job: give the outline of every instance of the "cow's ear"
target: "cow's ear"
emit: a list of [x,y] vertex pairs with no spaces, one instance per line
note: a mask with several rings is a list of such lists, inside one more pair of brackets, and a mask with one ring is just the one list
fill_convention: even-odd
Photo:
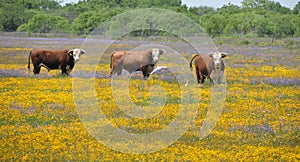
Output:
[[81,52],[79,53],[83,54],[81,55],[86,54],[86,51],[82,49],[81,48]]
[[160,49],[159,51],[160,55],[164,54],[165,52],[165,50]]
[[222,58],[226,57],[227,55],[227,53],[222,52],[221,54]]
[[73,50],[69,50],[68,53],[69,55],[73,56]]
[[214,55],[214,53],[209,53],[209,55],[208,53],[209,57],[213,57]]

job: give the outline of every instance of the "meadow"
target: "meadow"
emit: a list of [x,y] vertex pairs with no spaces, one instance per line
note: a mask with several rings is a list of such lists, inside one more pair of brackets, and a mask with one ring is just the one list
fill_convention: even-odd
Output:
[[[159,114],[153,114],[153,118],[141,119],[127,117],[118,106],[113,97],[108,76],[109,67],[108,62],[104,62],[98,66],[96,75],[90,65],[80,66],[76,64],[71,76],[62,76],[59,70],[54,70],[49,73],[43,68],[39,76],[34,76],[31,70],[27,70],[28,53],[33,48],[68,49],[81,46],[85,39],[80,38],[36,38],[0,36],[0,43],[0,157],[0,161],[300,161],[300,155],[300,129],[299,125],[300,121],[300,72],[300,42],[299,38],[276,40],[273,44],[263,38],[250,38],[246,40],[226,39],[222,38],[216,39],[217,48],[230,54],[225,60],[226,66],[226,97],[223,110],[215,126],[208,136],[203,139],[199,138],[199,130],[204,122],[206,114],[210,110],[211,86],[207,81],[203,87],[192,87],[197,90],[190,93],[199,94],[200,101],[196,104],[198,108],[195,119],[191,123],[184,135],[171,145],[158,151],[144,154],[131,154],[113,150],[101,143],[88,132],[80,117],[99,113],[87,105],[85,114],[79,114],[74,101],[79,96],[74,96],[74,80],[78,83],[86,84],[94,80],[96,85],[95,93],[105,115],[110,119],[112,124],[124,131],[137,134],[142,133],[155,132],[164,128],[175,118],[179,110],[181,95],[179,85],[167,71],[162,71],[146,80],[139,79],[142,74],[136,73],[130,83],[130,98],[135,105],[148,106],[152,104],[149,93],[151,85],[158,85],[163,88],[167,98],[162,109],[158,107]],[[118,42],[111,47],[116,50],[128,49],[132,47],[129,42]],[[190,51],[179,51],[190,58]],[[82,55],[82,60],[89,60],[89,54]],[[89,124],[101,124],[101,121],[93,120]],[[89,97],[89,93],[78,98]],[[153,97],[162,95],[158,93]],[[141,148],[153,146],[141,146]]]

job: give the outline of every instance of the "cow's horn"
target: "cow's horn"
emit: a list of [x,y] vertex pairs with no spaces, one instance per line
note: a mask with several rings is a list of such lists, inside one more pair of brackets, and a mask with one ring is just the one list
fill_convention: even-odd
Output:
[[214,53],[212,52],[211,51],[208,55],[211,57],[213,57]]
[[160,53],[163,54],[167,52],[163,49],[160,49]]
[[73,50],[69,50],[68,53],[69,54],[72,56],[73,56]]

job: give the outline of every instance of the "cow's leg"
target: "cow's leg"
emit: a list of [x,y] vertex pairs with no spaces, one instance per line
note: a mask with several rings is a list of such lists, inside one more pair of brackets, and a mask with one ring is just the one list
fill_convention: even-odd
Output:
[[149,73],[148,75],[147,72],[148,66],[144,66],[139,69],[141,70],[143,74],[143,78],[146,79],[149,77]]
[[72,65],[67,65],[66,70],[67,68],[67,74],[71,74],[70,73],[74,67],[75,64],[70,64]]
[[114,67],[113,65],[110,69],[109,76],[111,77],[113,74]]
[[196,71],[197,81],[199,85],[200,83],[201,76],[200,78],[200,72],[197,66],[196,67]]
[[143,72],[144,79],[146,79],[150,76],[149,72],[148,74]]
[[117,65],[114,67],[112,67],[111,75],[112,74],[117,73],[117,75],[121,75],[122,71],[122,70],[121,66]]
[[214,80],[211,78],[210,77],[210,82],[211,84],[215,84]]
[[37,64],[34,64],[34,67],[33,72],[35,75],[40,73],[40,71],[41,67]]
[[150,75],[150,73],[154,70],[154,66],[156,65],[152,64],[148,66],[147,69],[147,79]]
[[113,69],[110,69],[109,77],[110,75],[110,78],[113,74]]
[[201,77],[201,83],[203,84],[205,82],[206,76],[205,76],[201,74],[200,79]]
[[117,75],[121,75],[122,73],[122,69],[117,69],[116,72],[117,70]]
[[62,74],[68,75],[67,69],[66,65],[62,65],[61,68]]
[[110,70],[110,75],[109,73],[110,77],[114,74],[115,69],[115,65],[112,65],[111,69]]
[[121,75],[122,73],[122,67],[118,66],[117,65],[114,69],[113,73],[117,73],[117,75]]

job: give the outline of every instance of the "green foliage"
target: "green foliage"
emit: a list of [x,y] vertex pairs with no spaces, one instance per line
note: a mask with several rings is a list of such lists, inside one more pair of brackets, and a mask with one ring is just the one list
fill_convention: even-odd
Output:
[[272,1],[264,0],[244,0],[242,3],[242,9],[237,6],[229,4],[230,5],[225,5],[214,12],[203,16],[200,19],[200,23],[206,30],[211,36],[230,35],[246,35],[249,33],[254,33],[259,36],[269,36],[275,38],[287,37],[292,36],[298,35],[299,31],[299,25],[297,26],[299,18],[295,15],[291,14],[291,11],[287,8],[281,6],[278,2],[276,3]]
[[[55,0],[2,0],[0,3],[0,31],[19,31],[38,32],[42,33],[47,32],[66,32],[81,35],[85,35],[90,33],[101,24],[115,15],[139,8],[161,8],[175,11],[187,16],[200,24],[209,35],[213,37],[220,36],[247,35],[251,34],[256,36],[278,38],[294,36],[300,36],[300,2],[291,10],[272,0],[243,0],[240,6],[228,4],[216,9],[204,6],[194,7],[189,8],[185,5],[181,5],[181,0],[87,0],[80,1],[76,4],[66,4],[66,6],[60,6],[59,1]],[[135,15],[130,15],[136,17],[135,20],[130,18],[114,22],[108,26],[109,30],[109,34],[117,36],[123,30],[133,31],[130,35],[137,36],[160,35],[173,35],[164,32],[151,30],[151,26],[155,25],[163,28],[164,22],[159,21],[163,18],[159,15],[144,15],[143,17]],[[177,27],[184,25],[176,19],[170,20],[166,19],[170,23],[174,23]],[[173,29],[175,33],[192,33],[195,29],[191,27],[191,31],[180,31]],[[148,22],[160,22],[156,24],[151,24]],[[128,23],[129,19],[132,22]]]
[[44,10],[59,9],[61,7],[59,3],[57,1],[53,0],[24,0],[24,7],[27,9],[33,9]]
[[193,7],[189,8],[189,12],[193,14],[201,16],[207,14],[214,12],[214,9],[211,7],[203,6],[199,6],[201,7]]
[[250,8],[258,10],[258,9],[262,9],[272,11],[276,11],[274,12],[285,14],[290,13],[290,9],[282,6],[281,5],[279,2],[277,2],[270,0],[243,0],[241,3],[244,8]]
[[25,16],[23,12],[22,6],[17,4],[9,3],[1,3],[0,14],[0,25],[4,31],[14,31],[18,28],[17,27],[21,25],[25,18],[24,16]]
[[88,34],[94,30],[96,28],[102,23],[112,17],[122,12],[122,10],[117,8],[115,9],[111,9],[105,8],[107,9],[103,9],[100,11],[92,11],[84,12],[78,15],[77,19],[76,17],[72,24],[72,32],[76,34]]
[[214,37],[215,36],[217,36],[223,34],[223,30],[225,29],[226,25],[227,16],[226,15],[218,14],[212,13],[214,14],[206,15],[200,18],[200,25],[205,29],[208,34]]
[[[133,12],[127,12],[111,19],[110,22],[106,27],[107,31],[106,36],[109,38],[117,38],[125,34],[129,34],[131,36],[158,36],[156,35],[172,36],[176,35],[179,36],[183,36],[183,34],[193,36],[201,30],[196,23],[192,24],[188,21],[184,15],[176,13],[177,12],[169,11],[165,12],[157,9],[152,9],[148,10],[137,10]],[[177,24],[175,25],[169,25],[171,24]]]
[[270,24],[272,35],[277,38],[283,37],[292,36],[295,34],[296,29],[295,24],[290,20],[293,19],[293,16],[287,15],[280,16],[280,15],[276,16],[272,17]]
[[298,2],[295,6],[293,10],[293,13],[296,14],[300,14],[300,2]]
[[19,31],[25,31],[37,33],[41,33],[58,32],[58,33],[65,32],[68,30],[68,26],[70,26],[67,19],[63,17],[54,15],[46,14],[40,14],[33,16],[28,22],[28,23],[22,25],[16,30]]

